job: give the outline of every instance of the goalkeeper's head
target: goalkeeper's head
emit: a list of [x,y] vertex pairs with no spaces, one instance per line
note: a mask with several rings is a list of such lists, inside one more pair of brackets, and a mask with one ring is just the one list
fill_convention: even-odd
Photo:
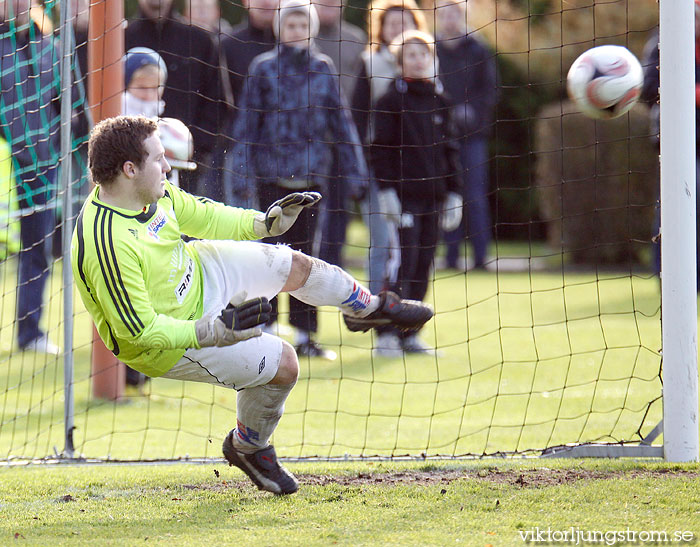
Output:
[[108,186],[118,178],[127,162],[131,162],[138,167],[142,167],[148,155],[145,144],[146,140],[158,131],[158,126],[155,121],[143,116],[120,116],[106,119],[95,125],[91,132],[88,144],[88,165],[93,182],[97,185]]

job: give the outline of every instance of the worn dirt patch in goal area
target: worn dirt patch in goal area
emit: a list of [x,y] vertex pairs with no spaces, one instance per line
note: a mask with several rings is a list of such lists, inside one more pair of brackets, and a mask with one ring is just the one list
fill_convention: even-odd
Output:
[[299,477],[301,483],[314,485],[339,484],[349,486],[375,484],[385,484],[390,486],[400,484],[420,484],[429,485],[446,483],[466,479],[477,480],[499,484],[508,484],[528,488],[533,488],[574,483],[583,480],[604,480],[649,477],[669,477],[700,478],[700,473],[661,469],[653,470],[599,471],[598,470],[534,468],[528,469],[500,469],[496,467],[477,469],[450,469],[412,470],[389,473],[359,473],[355,475],[327,476],[323,475],[317,476],[308,475]]
[[[359,472],[355,474],[323,475],[296,474],[301,485],[324,486],[334,484],[349,486],[383,485],[387,486],[408,485],[431,485],[448,484],[454,481],[465,479],[518,486],[524,488],[537,488],[575,483],[584,480],[604,480],[631,479],[653,477],[700,479],[700,472],[671,469],[640,469],[613,471],[607,471],[580,469],[553,469],[544,467],[525,469],[500,469],[496,466],[476,469],[446,468],[438,468],[427,470],[405,470],[393,472]],[[198,485],[182,485],[186,489],[226,490],[232,488],[237,488],[250,483],[245,480],[221,480],[220,482]],[[219,473],[216,468],[213,473],[219,478]]]

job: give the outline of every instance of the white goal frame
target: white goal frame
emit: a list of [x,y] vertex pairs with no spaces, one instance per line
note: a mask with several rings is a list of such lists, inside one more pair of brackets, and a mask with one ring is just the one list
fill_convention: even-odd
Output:
[[[663,371],[663,420],[638,445],[589,444],[552,447],[542,452],[545,457],[661,457],[670,462],[699,461],[698,403],[697,317],[695,116],[694,69],[695,64],[694,21],[694,0],[659,0],[660,83],[660,104],[661,230],[663,244],[661,248],[661,284]],[[72,222],[70,187],[70,123],[65,122],[71,117],[69,99],[71,45],[67,28],[72,16],[69,2],[61,0],[61,30],[63,41],[63,82],[62,165],[63,203],[66,213],[63,244],[64,257],[69,257]],[[64,355],[65,441],[62,460],[74,460],[73,429],[72,279],[70,268],[64,267],[65,351]],[[663,445],[651,445],[663,432]]]
[[698,461],[699,432],[698,428],[697,304],[696,215],[695,79],[694,0],[660,0],[660,55],[661,232],[662,236],[661,272],[662,312],[664,457],[668,462]]

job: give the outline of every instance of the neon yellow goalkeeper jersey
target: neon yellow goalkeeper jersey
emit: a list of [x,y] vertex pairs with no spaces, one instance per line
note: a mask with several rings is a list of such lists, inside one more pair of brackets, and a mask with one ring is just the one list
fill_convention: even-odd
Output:
[[253,222],[256,211],[228,207],[204,198],[195,197],[166,182],[164,197],[141,212],[119,209],[99,201],[99,186],[95,187],[87,199],[78,218],[72,239],[71,260],[75,280],[83,302],[93,319],[104,343],[122,362],[150,376],[160,376],[169,370],[182,356],[187,348],[198,347],[195,331],[195,320],[201,317],[203,292],[200,260],[194,247],[181,239],[181,233],[197,238],[246,240],[257,239],[253,229]]

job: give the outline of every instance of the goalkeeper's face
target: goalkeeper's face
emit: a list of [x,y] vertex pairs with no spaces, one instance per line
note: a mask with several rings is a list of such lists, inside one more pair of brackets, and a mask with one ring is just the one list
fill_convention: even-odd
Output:
[[165,182],[166,174],[171,170],[170,166],[165,158],[165,152],[159,137],[155,132],[144,141],[144,148],[148,154],[141,167],[136,167],[133,181],[135,193],[140,203],[145,206],[155,202],[164,196]]

